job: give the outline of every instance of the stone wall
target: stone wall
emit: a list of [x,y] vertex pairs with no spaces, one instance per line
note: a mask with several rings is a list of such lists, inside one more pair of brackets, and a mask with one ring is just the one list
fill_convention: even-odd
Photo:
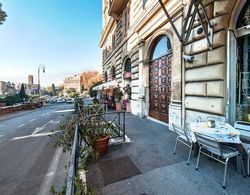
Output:
[[[196,18],[188,43],[184,49],[185,54],[194,56],[194,62],[184,62],[185,72],[185,104],[187,120],[188,121],[192,119],[192,112],[194,116],[198,112],[218,115],[222,116],[226,116],[226,86],[227,80],[226,76],[227,66],[226,56],[227,46],[227,31],[232,10],[237,0],[203,0],[207,14],[214,27],[213,42],[213,48],[210,50],[206,39],[204,33],[199,35],[197,31],[201,26]],[[188,11],[186,7],[184,11]]]
[[35,109],[35,104],[33,103],[29,103],[27,104],[21,104],[10,106],[0,107],[0,116],[16,112],[20,111],[29,110]]

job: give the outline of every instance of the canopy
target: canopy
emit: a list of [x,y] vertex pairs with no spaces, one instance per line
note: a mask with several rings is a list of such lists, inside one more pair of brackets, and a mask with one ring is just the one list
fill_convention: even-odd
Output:
[[108,89],[112,87],[113,88],[117,87],[119,85],[117,81],[116,80],[112,80],[114,81],[111,81],[101,84],[97,86],[93,87],[93,90],[102,90],[104,87],[104,89]]

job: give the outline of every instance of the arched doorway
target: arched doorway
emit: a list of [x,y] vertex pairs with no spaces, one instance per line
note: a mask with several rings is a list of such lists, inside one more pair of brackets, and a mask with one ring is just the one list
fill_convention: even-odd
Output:
[[245,121],[250,122],[250,2],[248,1],[247,1],[242,10],[238,19],[236,27],[237,29],[237,39],[238,53],[236,67],[236,84],[237,82],[236,89],[236,120]]
[[167,36],[162,35],[156,39],[153,46],[150,54],[149,71],[149,104],[150,102],[149,109],[149,116],[161,121],[168,123],[169,121],[169,107],[171,96],[171,71],[172,51],[170,41]]

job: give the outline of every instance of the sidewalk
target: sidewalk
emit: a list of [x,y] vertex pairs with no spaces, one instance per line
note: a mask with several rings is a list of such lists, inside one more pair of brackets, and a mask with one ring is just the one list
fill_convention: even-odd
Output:
[[126,134],[133,142],[109,147],[108,154],[103,157],[95,163],[90,165],[87,174],[87,183],[95,190],[96,194],[122,195],[127,194],[136,195],[155,194],[159,195],[168,194],[249,194],[250,188],[250,178],[245,178],[236,172],[235,164],[229,163],[227,178],[226,189],[222,189],[223,171],[223,164],[211,161],[207,157],[201,156],[199,171],[195,171],[196,158],[192,157],[188,167],[186,163],[189,149],[180,144],[177,147],[176,155],[173,155],[173,150],[176,138],[175,134],[169,130],[166,126],[151,121],[146,119],[141,119],[131,114],[126,114]]

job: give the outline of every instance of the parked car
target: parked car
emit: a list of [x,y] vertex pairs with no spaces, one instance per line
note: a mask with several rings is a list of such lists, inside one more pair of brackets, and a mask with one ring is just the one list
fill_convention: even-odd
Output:
[[81,101],[83,101],[83,105],[88,106],[89,105],[93,105],[94,103],[94,98],[85,98]]
[[63,103],[67,101],[63,98],[58,98],[56,102],[59,103]]
[[75,98],[68,98],[66,101],[66,103],[71,104],[69,103],[74,103],[75,102]]

